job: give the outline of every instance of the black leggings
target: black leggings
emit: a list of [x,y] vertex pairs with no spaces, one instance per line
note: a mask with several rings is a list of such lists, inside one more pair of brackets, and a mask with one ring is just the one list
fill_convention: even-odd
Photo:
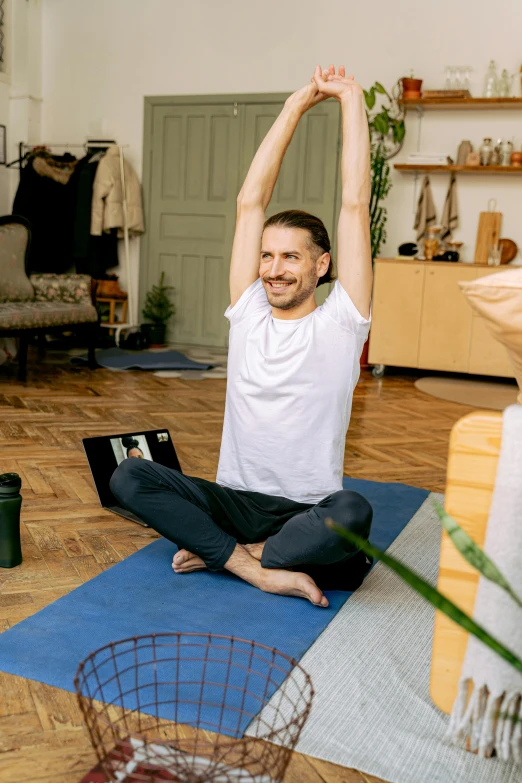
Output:
[[[122,505],[134,513],[159,533],[177,545],[201,557],[210,570],[222,570],[238,543],[253,543],[266,540],[261,561],[262,567],[294,569],[309,573],[323,589],[353,590],[361,583],[371,563],[359,550],[327,527],[326,519],[331,518],[339,525],[365,538],[369,535],[372,518],[372,508],[366,499],[356,492],[343,490],[331,494],[314,506],[271,496],[226,490],[228,496],[241,495],[242,513],[229,514],[222,524],[210,505],[208,491],[222,494],[225,490],[217,485],[191,478],[154,462],[138,459],[125,459],[113,474],[110,485],[112,492]],[[259,515],[259,511],[265,497],[270,514]],[[254,498],[251,507],[244,504]],[[262,520],[253,527],[252,520]]]

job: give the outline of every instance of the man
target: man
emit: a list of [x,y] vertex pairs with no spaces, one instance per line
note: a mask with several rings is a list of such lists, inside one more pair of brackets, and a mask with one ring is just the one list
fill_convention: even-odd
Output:
[[[173,561],[173,570],[180,574],[204,568],[229,571],[267,592],[303,597],[320,607],[329,606],[322,589],[356,589],[369,567],[367,558],[326,526],[327,517],[367,538],[373,513],[366,499],[354,492],[342,490],[344,448],[354,388],[359,376],[359,358],[369,330],[372,267],[369,221],[370,183],[369,135],[362,88],[340,68],[337,75],[333,66],[323,72],[318,65],[310,85],[292,94],[256,153],[238,199],[237,222],[231,261],[230,284],[231,303],[225,314],[231,323],[226,407],[217,483],[189,477],[147,461],[124,460],[114,474],[110,487],[119,501],[180,547]],[[320,219],[296,210],[264,219],[285,153],[299,120],[308,109],[331,96],[341,102],[343,130],[342,173],[342,203],[338,233],[338,280],[324,305],[317,307],[314,296],[316,286],[333,279],[328,234]]]

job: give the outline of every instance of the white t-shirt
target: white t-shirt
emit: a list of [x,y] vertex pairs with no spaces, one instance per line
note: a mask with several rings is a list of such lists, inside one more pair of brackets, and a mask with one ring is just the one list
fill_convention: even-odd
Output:
[[227,487],[285,497],[300,502],[315,504],[328,495],[342,488],[345,440],[351,412],[353,391],[359,378],[359,359],[369,331],[370,321],[362,317],[338,280],[324,304],[305,317],[293,320],[274,319],[262,282],[259,278],[242,295],[236,304],[224,313],[231,323],[229,348],[227,396],[217,483]]

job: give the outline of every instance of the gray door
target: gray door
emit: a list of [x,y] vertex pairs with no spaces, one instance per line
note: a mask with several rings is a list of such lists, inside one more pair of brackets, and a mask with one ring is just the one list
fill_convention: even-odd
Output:
[[165,281],[176,288],[172,298],[177,311],[169,326],[169,340],[174,342],[214,346],[226,346],[227,328],[223,315],[228,303],[228,276],[230,252],[235,224],[239,138],[239,124],[232,105],[212,105],[156,106],[153,113],[153,133],[147,275],[149,288],[165,272]]
[[[153,105],[149,134],[153,137],[144,141],[151,154],[148,182],[148,233],[142,254],[141,298],[164,270],[167,283],[176,287],[173,298],[177,310],[168,333],[172,342],[213,346],[227,346],[228,324],[223,315],[229,301],[228,276],[235,221],[237,195],[256,150],[283,106],[283,99],[274,102],[273,97],[255,96],[237,103],[220,95],[213,104],[207,99],[199,105],[193,97],[184,105],[181,98],[161,99],[161,105]],[[301,121],[286,155],[268,214],[291,208],[303,209],[321,217],[333,238],[336,219],[335,208],[339,150],[339,112],[337,103],[330,101],[313,108]],[[329,286],[321,286],[316,299],[323,302]]]

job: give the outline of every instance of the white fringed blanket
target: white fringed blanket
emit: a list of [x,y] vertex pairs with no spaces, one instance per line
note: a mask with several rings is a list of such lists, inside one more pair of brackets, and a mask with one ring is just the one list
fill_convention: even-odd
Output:
[[[449,728],[449,738],[458,745],[467,745],[481,756],[488,757],[494,754],[506,761],[522,764],[522,674],[475,638],[470,636],[462,672],[459,694],[454,705]],[[522,405],[513,405],[504,410],[501,448],[484,549],[506,578],[518,596],[522,596]],[[481,577],[477,594],[474,619],[506,647],[522,659],[522,610],[503,589]],[[472,694],[468,699],[469,686],[473,686]]]

